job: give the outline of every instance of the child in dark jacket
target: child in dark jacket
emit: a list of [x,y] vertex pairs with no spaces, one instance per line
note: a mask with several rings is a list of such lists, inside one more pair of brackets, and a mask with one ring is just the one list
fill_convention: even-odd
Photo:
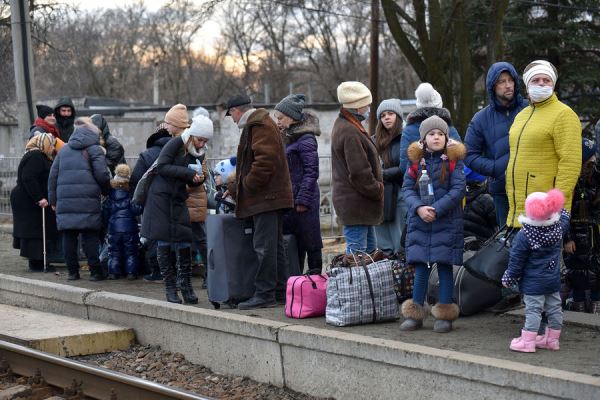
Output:
[[[510,349],[519,352],[535,352],[537,348],[559,350],[559,340],[563,319],[560,294],[560,270],[561,242],[565,232],[569,229],[569,213],[563,208],[565,199],[563,194],[557,189],[552,189],[548,193],[536,192],[532,193],[526,198],[525,205],[526,216],[518,216],[522,227],[512,242],[509,265],[502,278],[502,284],[506,287],[513,287],[518,284],[520,291],[524,294],[525,312],[525,323],[520,336],[511,341]],[[547,314],[548,324],[544,335],[537,335],[543,311]]]
[[[404,174],[403,194],[408,209],[407,224],[406,253],[407,263],[415,266],[413,298],[402,303],[402,314],[406,319],[399,328],[404,332],[421,328],[428,311],[424,306],[428,280],[432,265],[436,263],[440,280],[439,295],[439,303],[432,307],[432,314],[435,318],[434,331],[441,333],[449,332],[452,328],[452,321],[458,317],[459,309],[452,301],[453,287],[453,265],[462,265],[464,244],[463,233],[463,216],[462,201],[465,194],[465,181],[462,161],[466,152],[463,144],[449,141],[447,123],[436,115],[422,121],[419,129],[421,140],[410,145],[408,151],[409,160],[413,163]],[[431,179],[432,187],[428,192],[434,196],[430,205],[420,196],[419,181],[425,170]]]
[[600,219],[600,173],[598,161],[595,156],[596,146],[592,141],[584,138],[582,142],[582,157],[583,167],[574,191],[570,228],[566,235],[564,242],[564,259],[567,270],[566,281],[572,289],[573,296],[572,311],[584,312],[586,307],[586,290],[590,290],[591,305],[590,312],[600,316],[600,233],[599,229]]
[[122,266],[125,265],[125,272],[129,280],[135,280],[138,275],[138,248],[139,240],[138,225],[136,217],[142,213],[143,206],[131,201],[129,193],[130,168],[125,164],[119,164],[115,169],[115,175],[111,182],[111,192],[104,206],[104,218],[108,225],[109,262],[108,260],[109,279],[117,279],[121,276]]

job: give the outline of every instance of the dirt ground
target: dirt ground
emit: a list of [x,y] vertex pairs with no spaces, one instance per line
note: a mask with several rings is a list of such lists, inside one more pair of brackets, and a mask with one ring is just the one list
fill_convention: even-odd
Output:
[[[453,350],[478,355],[526,363],[535,366],[542,366],[596,376],[600,376],[600,331],[568,324],[568,317],[561,338],[561,350],[557,352],[542,351],[532,354],[512,353],[508,348],[511,339],[519,334],[523,322],[521,318],[484,312],[468,317],[461,317],[454,324],[455,329],[449,334],[437,334],[432,331],[433,321],[431,317],[425,321],[425,328],[416,332],[399,332],[400,320],[395,322],[340,328],[327,325],[324,318],[319,318],[300,320],[286,318],[282,307],[248,311],[243,311],[221,307],[222,312],[250,315],[293,324],[300,324],[322,329],[339,330],[373,337],[419,344],[441,349]],[[0,268],[0,272],[20,276],[89,288],[164,300],[162,284],[149,283],[142,280],[130,281],[125,280],[94,282],[89,281],[87,272],[82,273],[82,280],[73,283],[66,280],[67,276],[66,269],[61,266],[56,274],[31,273],[27,269],[26,261],[18,256],[18,251],[11,248],[11,235],[0,235],[0,258],[3,262]],[[206,291],[200,289],[200,280],[194,277],[193,283],[200,300],[197,307],[206,308],[213,308],[207,298]],[[343,243],[328,243],[324,260],[330,260],[333,255],[343,251]]]

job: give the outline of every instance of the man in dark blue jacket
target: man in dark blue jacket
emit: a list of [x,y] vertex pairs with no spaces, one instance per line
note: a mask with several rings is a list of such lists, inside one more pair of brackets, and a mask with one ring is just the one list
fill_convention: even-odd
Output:
[[509,159],[509,130],[515,117],[527,104],[519,92],[519,77],[513,65],[506,62],[497,62],[490,67],[487,74],[486,85],[491,104],[476,113],[469,124],[465,138],[467,153],[465,164],[474,171],[482,175],[490,177],[489,184],[489,192],[493,196],[498,226],[505,226],[509,207],[505,187],[505,174]]

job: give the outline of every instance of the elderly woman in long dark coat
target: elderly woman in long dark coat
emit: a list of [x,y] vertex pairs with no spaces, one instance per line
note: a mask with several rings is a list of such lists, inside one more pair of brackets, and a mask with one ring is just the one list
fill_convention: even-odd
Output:
[[[158,241],[157,260],[164,279],[167,302],[182,303],[177,292],[177,283],[186,304],[196,304],[198,299],[191,285],[191,246],[193,235],[190,216],[186,203],[188,196],[186,185],[194,187],[204,183],[204,176],[201,170],[198,172],[188,166],[195,165],[196,158],[206,141],[204,136],[209,129],[212,136],[213,125],[211,121],[202,115],[194,118],[191,126],[181,136],[172,138],[162,149],[157,159],[156,174],[149,190],[142,219],[141,235],[148,239]],[[172,265],[171,250],[176,252],[176,266]]]
[[47,256],[55,256],[60,253],[60,244],[57,231],[55,214],[48,205],[48,178],[51,167],[55,149],[55,137],[49,133],[38,133],[29,140],[26,146],[26,151],[19,164],[17,174],[17,184],[11,193],[10,197],[13,216],[13,247],[20,250],[20,255],[29,259],[29,270],[35,272],[44,271],[43,256],[43,208],[45,212],[46,242]]
[[308,258],[309,273],[320,274],[322,269],[322,250],[323,245],[321,236],[319,208],[320,204],[320,195],[318,183],[319,169],[318,147],[316,136],[320,135],[320,130],[318,118],[309,112],[303,112],[305,96],[301,94],[291,94],[275,106],[275,115],[278,126],[281,130],[286,144],[286,152],[294,199],[294,208],[285,214],[283,224],[284,233],[290,233],[296,235],[300,265],[303,269],[305,257]]

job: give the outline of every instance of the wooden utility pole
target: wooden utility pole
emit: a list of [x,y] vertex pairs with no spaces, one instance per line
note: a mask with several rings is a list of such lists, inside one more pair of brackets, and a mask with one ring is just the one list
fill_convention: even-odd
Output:
[[14,67],[18,112],[18,124],[19,130],[25,138],[29,136],[29,128],[35,119],[33,95],[33,57],[31,45],[31,39],[28,1],[24,0],[13,0],[11,3],[11,27]]
[[371,25],[370,50],[369,84],[372,96],[372,102],[370,110],[369,125],[369,131],[371,135],[375,135],[375,130],[377,123],[376,111],[379,103],[378,94],[379,45],[379,0],[371,0]]

